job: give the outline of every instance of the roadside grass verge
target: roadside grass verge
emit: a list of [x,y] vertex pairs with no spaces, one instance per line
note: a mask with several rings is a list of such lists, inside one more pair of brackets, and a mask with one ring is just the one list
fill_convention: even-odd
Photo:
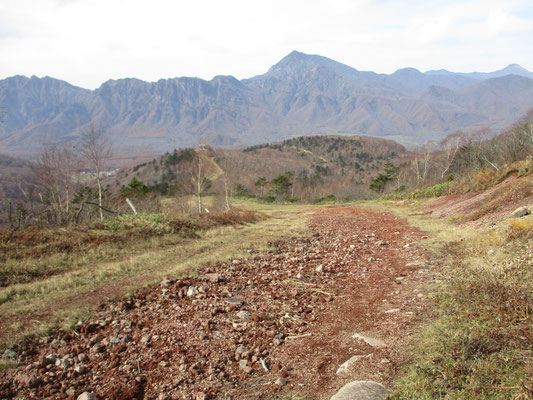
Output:
[[[36,270],[39,266],[54,270],[54,274],[47,277],[12,284],[0,288],[0,350],[28,336],[43,334],[58,326],[68,328],[79,319],[83,319],[100,304],[108,300],[125,296],[140,288],[160,282],[165,277],[176,277],[196,274],[205,264],[237,258],[245,258],[250,255],[248,250],[261,251],[268,249],[270,243],[284,236],[296,236],[305,234],[307,216],[303,213],[267,212],[254,223],[241,222],[236,225],[229,214],[211,215],[192,222],[202,229],[194,231],[195,236],[185,235],[180,232],[145,237],[139,236],[118,245],[113,242],[64,255],[61,250],[56,254],[48,254],[42,257],[31,256]],[[116,235],[114,231],[108,232],[106,227],[99,226],[101,235]],[[242,211],[248,220],[253,213]],[[59,268],[53,263],[61,263]]]
[[513,220],[506,222],[506,229],[494,230],[476,230],[418,213],[412,206],[381,202],[369,202],[366,207],[386,209],[405,219],[411,224],[431,233],[430,239],[421,243],[443,265],[435,271],[435,283],[428,288],[428,293],[434,305],[435,317],[422,331],[413,350],[409,364],[403,367],[395,382],[391,399],[533,399],[533,324],[532,320],[533,304],[533,224],[524,220]]

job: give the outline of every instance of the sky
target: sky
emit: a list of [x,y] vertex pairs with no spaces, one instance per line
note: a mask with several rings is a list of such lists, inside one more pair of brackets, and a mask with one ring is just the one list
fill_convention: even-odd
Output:
[[194,76],[209,80],[218,75],[233,75],[240,80],[264,73],[273,65],[293,50],[325,56],[360,70],[370,70],[382,73],[391,73],[400,68],[413,67],[423,71],[442,68],[457,72],[494,71],[515,62],[529,70],[533,70],[533,4],[530,0],[401,0],[141,0],[0,0],[0,80],[15,75],[50,76],[84,88],[95,89],[109,79],[136,78],[148,81],[185,76]]

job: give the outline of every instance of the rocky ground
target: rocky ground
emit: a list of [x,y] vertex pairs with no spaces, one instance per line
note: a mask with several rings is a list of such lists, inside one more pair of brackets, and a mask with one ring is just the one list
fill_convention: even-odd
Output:
[[431,264],[415,243],[425,238],[424,233],[387,214],[345,207],[313,211],[308,238],[280,240],[271,252],[259,255],[251,248],[249,259],[207,266],[199,276],[175,280],[170,277],[157,286],[139,292],[129,299],[104,305],[91,319],[81,322],[71,331],[61,331],[32,343],[13,347],[5,356],[19,358],[18,368],[0,372],[0,398],[75,399],[86,391],[101,399],[273,399],[280,398],[329,399],[342,385],[354,380],[370,380],[388,384],[401,364],[406,361],[406,348],[412,336],[428,316],[428,306],[419,287],[431,277]]

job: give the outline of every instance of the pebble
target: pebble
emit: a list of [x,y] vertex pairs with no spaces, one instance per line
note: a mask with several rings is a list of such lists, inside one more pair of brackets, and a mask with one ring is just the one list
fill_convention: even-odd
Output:
[[281,386],[285,386],[287,383],[286,379],[282,378],[284,377],[279,377],[275,382],[276,385]]
[[141,343],[144,344],[148,343],[150,340],[150,336],[148,335],[144,335],[141,339]]
[[225,302],[230,304],[233,305],[240,306],[244,304],[244,302],[242,299],[231,297],[225,299]]
[[358,333],[354,333],[352,337],[355,339],[363,340],[365,342],[369,345],[373,347],[387,347],[386,343],[381,340],[370,337],[365,336]]
[[172,284],[172,281],[167,278],[165,278],[165,280],[164,278],[160,284],[162,286],[168,286]]
[[204,279],[212,283],[216,283],[220,281],[220,275],[217,273],[208,273],[204,275]]
[[251,315],[250,314],[248,311],[242,310],[237,313],[237,317],[238,317],[242,320],[249,320]]

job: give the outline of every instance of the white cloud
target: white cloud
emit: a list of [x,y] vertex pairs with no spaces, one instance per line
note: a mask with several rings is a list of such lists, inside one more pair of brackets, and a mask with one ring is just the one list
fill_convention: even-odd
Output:
[[146,80],[180,76],[197,76],[208,79],[218,74],[230,74],[243,78],[264,72],[274,63],[294,49],[332,58],[357,68],[389,73],[400,67],[413,66],[421,69],[444,68],[459,70],[487,70],[500,68],[511,62],[517,62],[533,70],[533,46],[529,39],[533,33],[533,16],[527,14],[528,2],[519,0],[432,1],[422,4],[418,1],[283,0],[227,0],[223,2],[212,0],[185,1],[152,0],[3,0],[0,4],[0,78],[18,74],[56,77],[80,86],[93,88],[110,78],[135,77]]

